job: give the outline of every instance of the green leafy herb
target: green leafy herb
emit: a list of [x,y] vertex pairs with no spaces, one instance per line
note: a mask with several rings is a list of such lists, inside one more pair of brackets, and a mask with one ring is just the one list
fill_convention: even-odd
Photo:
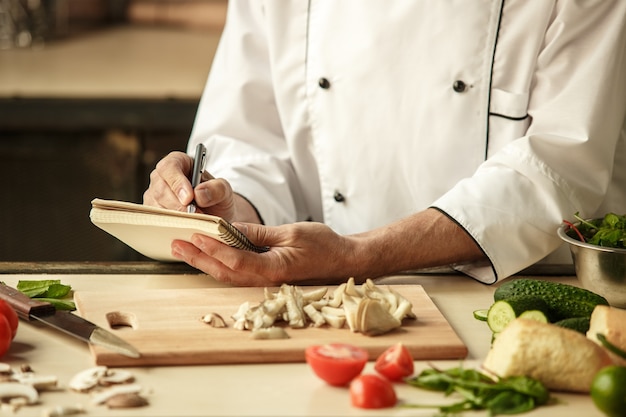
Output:
[[522,376],[502,378],[495,380],[476,370],[455,367],[447,370],[429,369],[424,370],[417,376],[407,380],[408,384],[419,388],[444,392],[446,396],[455,394],[461,397],[460,401],[447,405],[426,405],[408,404],[403,407],[416,408],[437,408],[444,417],[470,410],[487,410],[490,416],[506,414],[517,414],[530,411],[537,407],[548,403],[550,396],[549,392],[542,383],[531,378]]
[[575,217],[579,222],[577,226],[567,222],[569,229],[566,233],[572,238],[595,245],[614,248],[626,248],[626,215],[618,215],[614,213],[608,213],[601,219],[586,220],[582,218],[576,212]]
[[71,294],[71,286],[63,284],[61,284],[60,280],[20,280],[17,284],[17,289],[26,295],[37,300],[48,302],[54,305],[56,309],[72,311],[76,309],[75,304],[71,299],[63,299]]

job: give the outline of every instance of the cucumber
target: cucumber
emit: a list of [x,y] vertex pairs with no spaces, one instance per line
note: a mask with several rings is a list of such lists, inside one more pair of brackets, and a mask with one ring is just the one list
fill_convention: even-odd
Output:
[[517,317],[520,318],[538,321],[544,323],[548,323],[549,321],[545,313],[539,310],[527,310],[522,313]]
[[[538,317],[542,321],[548,322],[547,313],[549,309],[547,304],[541,297],[529,296],[519,296],[510,298],[506,300],[501,300],[494,302],[487,312],[487,323],[492,332],[496,333],[500,332],[512,321],[525,313],[527,318]],[[531,311],[534,313],[529,313]]]
[[579,317],[590,317],[593,310],[597,305],[609,305],[608,301],[603,297],[591,291],[571,285],[554,282],[524,278],[505,281],[494,291],[494,301],[506,300],[514,297],[525,296],[539,296],[549,305],[550,321],[557,321],[568,318]]
[[570,318],[560,320],[553,323],[558,326],[574,330],[583,334],[586,334],[590,327],[590,317],[576,317]]
[[475,310],[473,313],[474,318],[480,321],[487,321],[487,319],[488,309],[478,309],[480,310]]

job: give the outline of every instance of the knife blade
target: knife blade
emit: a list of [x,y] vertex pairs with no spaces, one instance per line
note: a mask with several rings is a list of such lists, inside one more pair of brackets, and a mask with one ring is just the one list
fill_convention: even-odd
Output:
[[58,310],[50,303],[30,298],[22,292],[3,283],[0,283],[0,298],[9,303],[21,318],[29,320],[36,320],[86,342],[104,347],[116,352],[132,358],[139,358],[140,354],[135,347],[114,334],[79,316],[68,311]]

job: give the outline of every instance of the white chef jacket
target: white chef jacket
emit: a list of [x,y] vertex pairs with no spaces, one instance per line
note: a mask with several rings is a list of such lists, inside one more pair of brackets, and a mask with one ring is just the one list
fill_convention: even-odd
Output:
[[491,263],[457,267],[486,284],[507,277],[547,256],[561,245],[555,231],[562,221],[577,212],[588,218],[610,211],[626,213],[626,1],[620,0],[369,0],[231,0],[225,27],[199,108],[189,144],[190,154],[199,140],[208,147],[207,169],[215,176],[226,178],[236,191],[252,202],[268,226],[310,219],[326,223],[338,233],[351,234],[379,227],[431,206],[449,215],[474,238]]

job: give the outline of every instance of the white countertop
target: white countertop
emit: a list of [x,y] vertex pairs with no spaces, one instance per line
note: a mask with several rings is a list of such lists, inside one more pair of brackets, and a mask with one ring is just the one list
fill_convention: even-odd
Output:
[[[151,404],[143,409],[109,410],[102,406],[90,405],[88,396],[64,390],[42,393],[40,405],[21,408],[15,416],[41,416],[42,410],[57,405],[85,404],[88,416],[317,416],[434,416],[435,410],[402,409],[362,410],[351,407],[347,389],[328,386],[314,375],[305,363],[290,364],[184,366],[129,368],[135,375],[138,383],[151,392],[148,398]],[[465,366],[477,366],[489,350],[491,334],[486,325],[474,319],[472,313],[475,309],[488,307],[492,301],[494,288],[457,275],[392,276],[382,282],[421,284],[470,350]],[[73,374],[95,365],[87,345],[50,329],[22,321],[16,338],[8,354],[0,360],[16,366],[27,363],[38,373],[58,375],[62,389]],[[21,279],[60,279],[76,291],[99,290],[139,291],[154,288],[196,288],[222,286],[209,277],[202,275],[3,275],[1,280],[13,286]],[[560,404],[541,408],[522,415],[531,417],[536,416],[601,417],[588,396],[556,393]],[[432,393],[397,383],[396,391],[400,400],[409,403],[441,403],[446,401],[441,393]],[[440,368],[459,366],[459,361],[434,361]],[[416,361],[416,372],[428,366],[426,362]],[[576,283],[575,278],[558,278],[560,282]],[[466,413],[467,416],[484,416],[486,413]],[[371,361],[364,370],[371,371],[374,365]]]
[[119,99],[198,99],[204,86],[220,35],[216,32],[187,29],[127,25],[99,30],[47,43],[43,49],[13,49],[0,51],[0,98],[18,98]]

